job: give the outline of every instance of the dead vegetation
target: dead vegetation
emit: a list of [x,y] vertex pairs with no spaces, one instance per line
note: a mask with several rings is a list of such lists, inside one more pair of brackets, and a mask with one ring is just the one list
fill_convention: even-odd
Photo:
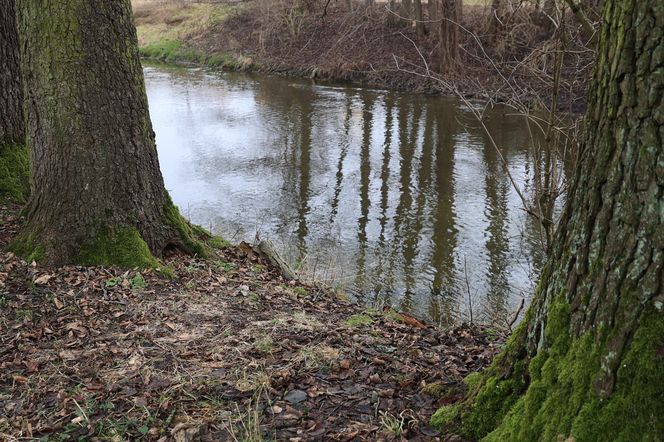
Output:
[[[462,377],[487,365],[502,340],[488,329],[462,326],[445,332],[393,311],[376,312],[337,299],[332,291],[285,280],[260,259],[233,248],[221,251],[215,260],[204,261],[176,255],[167,262],[176,272],[171,281],[148,271],[139,272],[97,267],[40,268],[7,253],[0,256],[0,411],[0,438],[11,441],[47,437],[51,440],[275,440],[432,440],[437,436],[426,424],[436,408],[459,397]],[[0,245],[5,246],[16,231],[15,209],[3,209]]]
[[[193,28],[177,18],[185,9],[171,2],[167,8],[156,3],[137,8],[137,24],[143,45],[157,44],[162,38],[176,38],[188,48],[208,57],[243,58],[242,68],[335,81],[345,81],[400,90],[430,93],[450,93],[449,88],[435,79],[439,70],[439,42],[435,27],[440,20],[429,17],[426,7],[424,20],[429,32],[418,38],[414,21],[403,18],[399,3],[377,3],[368,7],[363,3],[354,3],[350,12],[346,3],[317,0],[253,0],[239,5],[196,3],[196,7],[224,8],[224,18],[213,20],[198,17]],[[588,46],[589,38],[571,14],[563,15],[555,26],[527,2],[515,2],[515,6],[504,12],[498,30],[492,23],[490,6],[465,5],[461,23],[453,23],[459,30],[459,62],[445,71],[445,79],[453,82],[466,96],[481,97],[499,101],[529,102],[534,108],[543,108],[550,103],[555,74],[555,58],[559,49],[556,28],[564,28],[566,45],[561,74],[559,101],[561,110],[577,112],[582,110],[595,52]],[[159,23],[160,33],[152,32]],[[229,62],[228,67],[238,67]]]

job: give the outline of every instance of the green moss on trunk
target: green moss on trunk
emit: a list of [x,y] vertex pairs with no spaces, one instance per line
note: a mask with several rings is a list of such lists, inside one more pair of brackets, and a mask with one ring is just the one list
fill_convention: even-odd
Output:
[[103,265],[108,266],[115,265],[132,268],[134,267],[145,268],[157,268],[162,265],[152,254],[147,244],[143,239],[136,228],[128,227],[122,227],[111,230],[107,228],[102,230],[98,235],[96,240],[85,244],[81,248],[80,254],[77,261],[81,264],[86,265]]
[[664,376],[663,251],[664,197],[659,166],[664,163],[664,140],[659,129],[664,82],[659,66],[664,58],[664,36],[657,24],[664,22],[664,9],[659,0],[606,0],[594,82],[585,123],[587,133],[547,265],[522,328],[482,377],[478,387],[455,410],[445,409],[438,414],[438,424],[449,425],[442,429],[485,441],[595,441],[606,440],[637,441],[660,440],[664,432]]
[[[573,340],[569,332],[569,306],[566,301],[559,299],[552,307],[546,332],[553,345],[532,360],[529,370],[531,382],[527,391],[513,406],[497,428],[485,437],[485,441],[523,441],[542,440],[547,441],[564,440],[571,436],[578,442],[603,440],[611,434],[611,440],[632,441],[654,441],[664,433],[664,424],[661,419],[664,414],[664,358],[659,353],[664,345],[664,323],[660,314],[652,309],[644,317],[618,373],[615,392],[607,399],[601,399],[595,390],[596,383],[602,376],[601,355],[605,353],[606,343],[595,338],[602,333],[588,332]],[[487,384],[484,389],[492,388]]]
[[570,306],[561,295],[550,307],[545,334],[551,345],[532,359],[525,371],[523,363],[506,376],[497,371],[506,364],[501,360],[513,349],[521,346],[519,341],[523,328],[515,333],[506,349],[488,370],[480,375],[482,379],[478,382],[475,375],[471,381],[480,388],[469,395],[472,403],[462,403],[441,408],[432,418],[431,425],[442,431],[452,431],[471,439],[489,441],[548,441],[565,440],[571,436],[576,442],[604,440],[610,433],[611,440],[628,441],[656,441],[664,432],[664,361],[664,323],[661,310],[650,303],[617,374],[617,383],[613,394],[606,399],[601,398],[595,388],[603,374],[602,355],[606,354],[606,342],[598,337],[606,335],[600,330],[590,331],[574,339],[569,332]]
[[25,258],[27,262],[38,262],[43,258],[44,252],[44,247],[37,240],[35,235],[30,232],[22,232],[17,237],[9,246],[9,250],[13,252],[17,255]]
[[201,227],[190,223],[181,215],[178,209],[170,200],[164,208],[167,223],[177,230],[185,248],[191,253],[203,258],[209,258],[212,254],[212,249],[222,249],[228,247],[229,243],[221,237],[212,234]]
[[[172,271],[165,267],[153,253],[137,228],[133,226],[121,225],[98,227],[94,240],[84,241],[73,263],[84,265],[93,265],[116,266],[131,268],[154,268],[167,276],[172,276]],[[165,224],[177,230],[179,244],[175,244],[187,252],[202,258],[207,258],[213,255],[213,249],[222,249],[228,247],[229,243],[219,236],[213,235],[204,229],[188,222],[182,217],[178,209],[171,203],[169,198],[169,202],[164,208]],[[24,230],[10,246],[10,250],[23,257],[30,262],[34,261],[38,262],[46,258],[44,251],[49,249],[49,244],[44,243],[35,232]]]
[[22,145],[10,144],[12,145],[0,145],[0,198],[7,199],[17,203],[24,203],[29,195],[30,191],[30,166],[28,149]]
[[440,408],[431,418],[431,426],[442,432],[453,431],[465,437],[472,439],[480,439],[490,432],[496,427],[525,390],[528,384],[528,374],[525,360],[522,353],[526,330],[524,320],[510,338],[504,351],[496,357],[491,366],[483,372],[468,376],[464,382],[468,387],[467,402]]

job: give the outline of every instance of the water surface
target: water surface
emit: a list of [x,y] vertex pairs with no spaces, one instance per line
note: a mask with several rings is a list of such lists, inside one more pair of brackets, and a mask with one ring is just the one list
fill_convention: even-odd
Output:
[[[470,304],[476,320],[491,320],[509,315],[531,291],[543,260],[536,223],[525,214],[496,151],[468,109],[453,98],[429,97],[358,88],[321,85],[309,81],[163,66],[146,66],[145,71],[148,97],[165,184],[186,217],[236,242],[270,238],[293,264],[317,279],[342,287],[364,304],[380,307],[387,304],[446,324],[456,320],[468,320]],[[522,118],[508,115],[504,108],[486,112],[486,122],[513,176],[529,197],[532,162],[529,152],[530,135]]]

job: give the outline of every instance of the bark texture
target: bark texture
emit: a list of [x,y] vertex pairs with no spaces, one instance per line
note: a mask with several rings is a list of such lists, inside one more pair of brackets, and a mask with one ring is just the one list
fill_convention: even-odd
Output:
[[20,43],[24,51],[21,58],[22,73],[25,81],[28,144],[32,157],[33,189],[26,211],[27,223],[14,247],[18,252],[51,265],[72,263],[93,264],[116,264],[128,266],[153,266],[168,246],[201,253],[203,248],[192,237],[192,228],[183,221],[166,192],[158,162],[154,136],[148,113],[148,105],[129,0],[24,0],[17,4]]
[[423,10],[421,0],[414,0],[414,6],[416,25],[416,30],[418,37],[422,38],[425,33],[425,28],[423,16]]
[[25,135],[23,113],[23,97],[21,80],[19,68],[19,48],[14,0],[3,0],[0,4],[0,198],[11,200],[15,202],[24,203],[29,193],[29,157],[25,144]]
[[[489,22],[489,27],[488,32],[494,42],[501,38],[505,34],[506,30],[505,26],[507,9],[506,0],[492,0],[491,7],[491,16]],[[545,11],[548,5],[552,5],[555,9],[555,0],[548,0],[545,4]]]
[[664,4],[658,0],[606,0],[597,63],[586,119],[586,138],[551,255],[526,318],[490,369],[468,379],[469,395],[462,404],[441,409],[431,421],[446,431],[457,431],[470,438],[490,440],[658,440],[664,433],[664,318],[664,32]]
[[0,4],[0,145],[7,144],[24,144],[23,102],[22,87],[19,72],[19,50],[14,0],[3,0]]
[[440,10],[438,16],[440,20],[439,31],[439,65],[440,73],[446,73],[453,70],[457,67],[459,60],[459,54],[460,26],[462,15],[462,0],[438,0]]

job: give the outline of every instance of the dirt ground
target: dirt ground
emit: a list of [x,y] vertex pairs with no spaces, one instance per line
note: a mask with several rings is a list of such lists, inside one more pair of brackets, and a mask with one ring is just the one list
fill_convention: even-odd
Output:
[[[172,280],[152,273],[97,267],[43,268],[4,252],[0,257],[0,440],[31,440],[256,441],[265,440],[439,440],[426,423],[437,407],[458,400],[465,376],[486,366],[505,338],[488,328],[463,326],[443,331],[390,309],[379,312],[356,306],[330,290],[286,280],[247,248],[235,247],[219,251],[216,259],[204,260],[174,255],[166,263],[176,271]],[[16,207],[1,208],[0,246],[5,247],[17,231]]]

